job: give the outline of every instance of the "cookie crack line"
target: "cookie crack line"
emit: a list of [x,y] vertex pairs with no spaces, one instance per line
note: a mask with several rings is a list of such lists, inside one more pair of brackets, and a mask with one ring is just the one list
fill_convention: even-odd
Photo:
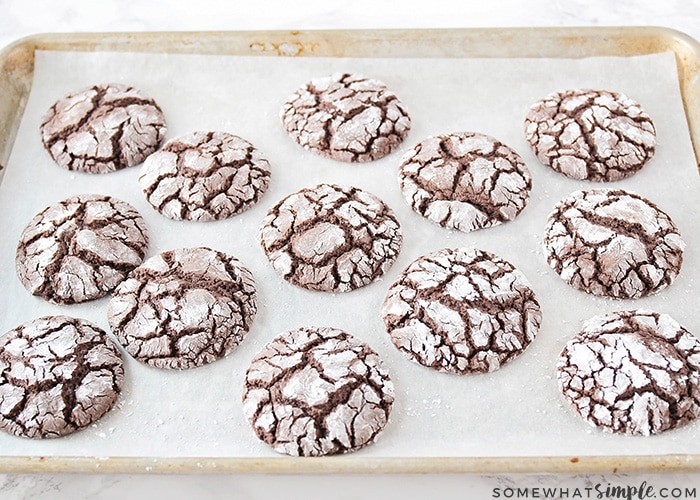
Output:
[[[340,330],[333,328],[302,327],[281,334],[265,346],[254,359],[246,374],[246,384],[243,399],[246,415],[259,438],[280,452],[300,456],[337,454],[353,451],[372,442],[387,423],[393,400],[393,386],[377,354],[369,346]],[[307,376],[320,383],[303,384]]]
[[108,319],[111,329],[130,355],[144,363],[161,368],[183,369],[192,368],[213,362],[233,352],[244,339],[251,327],[257,312],[255,283],[252,274],[233,256],[205,247],[195,247],[167,251],[152,257],[132,272],[127,280],[118,287],[108,305]]
[[[63,316],[46,316],[25,323],[7,333],[0,341],[0,357],[4,366],[0,375],[0,394],[0,401],[3,411],[0,420],[0,427],[15,435],[33,438],[56,437],[71,433],[94,422],[111,409],[120,392],[124,372],[120,353],[102,330],[84,320]],[[23,350],[14,356],[10,353],[23,346]],[[14,388],[20,391],[19,398],[16,392],[6,388]],[[4,397],[9,397],[10,407]],[[26,345],[17,342],[22,339]]]
[[626,178],[639,170],[653,157],[656,148],[655,141],[656,130],[651,118],[644,112],[640,105],[621,93],[600,90],[576,89],[551,94],[531,106],[525,120],[525,132],[531,147],[541,161],[558,172],[573,178],[605,182]]
[[[583,113],[594,108],[596,106],[594,97],[589,97],[584,105],[580,106],[575,112],[568,114],[569,118],[577,124],[583,132],[580,137],[586,143],[586,148],[581,156],[576,155],[586,162],[586,166],[589,176],[597,174],[597,169],[595,168],[597,164],[608,165],[608,159],[600,156],[599,149],[593,140],[591,134],[595,128],[594,124],[589,124],[582,117]],[[602,124],[597,123],[598,127],[607,130],[607,127],[602,127]],[[597,122],[597,118],[593,112],[593,121]],[[602,106],[610,111],[610,107]],[[611,150],[609,154],[614,154]]]
[[200,221],[219,220],[234,216],[253,206],[266,191],[269,185],[271,173],[269,163],[250,142],[238,136],[226,132],[212,131],[197,131],[169,140],[162,149],[147,158],[139,176],[139,182],[148,202],[161,214],[172,219]]
[[678,277],[682,265],[685,246],[677,227],[669,216],[650,201],[636,194],[618,189],[594,189],[574,192],[559,202],[548,217],[544,233],[543,246],[546,259],[551,268],[572,286],[592,294],[623,298],[636,298],[656,293],[668,286]]
[[379,81],[346,73],[337,73],[327,77],[310,81],[299,89],[283,106],[280,115],[285,130],[302,147],[322,156],[345,162],[365,162],[377,160],[393,152],[405,138],[410,127],[410,118],[398,98]]
[[406,356],[420,364],[443,372],[463,374],[493,371],[519,355],[533,341],[541,322],[541,312],[535,296],[518,271],[510,264],[494,255],[480,250],[468,248],[464,249],[445,249],[420,257],[407,267],[397,281],[390,286],[382,307],[382,314],[386,329],[396,347]]
[[[284,349],[280,349],[276,354],[279,356],[290,356],[299,351],[302,355],[299,361],[291,365],[285,365],[284,369],[272,364],[270,359],[265,359],[260,361],[271,365],[278,369],[279,373],[271,377],[268,382],[260,379],[248,378],[247,383],[251,388],[266,389],[266,385],[274,386],[289,377],[288,373],[293,373],[299,370],[299,368],[305,365],[308,353],[313,351],[318,347],[326,343],[328,339],[321,336],[315,336],[305,342],[298,349],[290,350],[290,345],[286,342],[278,342],[274,344],[275,348],[277,344],[283,345]],[[271,349],[271,344],[265,347]],[[263,357],[262,353],[259,357]]]
[[[636,396],[647,394],[651,394],[667,403],[673,414],[679,402],[667,394],[665,388],[660,385],[653,374],[653,370],[670,369],[669,365],[664,367],[655,366],[651,368],[642,361],[637,361],[629,350],[625,348],[616,349],[614,345],[604,342],[604,338],[595,337],[589,340],[602,343],[608,349],[614,349],[626,352],[625,358],[645,377],[646,383],[642,385],[630,385],[616,395],[615,402],[626,401],[633,401]],[[589,397],[597,404],[605,406],[607,402],[603,395],[595,393],[588,395],[586,389],[577,389],[569,383],[566,389]],[[591,371],[591,378],[597,378],[601,372],[611,367],[601,352],[596,352],[596,360],[601,369]],[[687,362],[683,362],[685,370],[676,370],[674,374],[676,378],[687,379],[690,372]],[[568,363],[566,367],[575,369],[575,365]],[[683,391],[686,396],[692,396],[690,391]],[[683,385],[688,389],[687,380]],[[619,377],[620,373],[616,373],[614,377]],[[628,329],[624,334],[631,334]],[[614,381],[611,387],[615,387]]]
[[[336,214],[324,216],[311,220],[306,220],[296,226],[295,231],[301,234],[318,226],[319,223],[327,223],[332,225],[341,229],[345,237],[345,243],[335,248],[330,252],[323,250],[314,250],[315,257],[309,259],[303,255],[298,254],[293,247],[289,248],[289,252],[294,256],[299,265],[313,265],[324,266],[334,261],[339,257],[348,253],[349,251],[357,249],[363,250],[365,254],[370,254],[373,247],[376,247],[378,241],[391,241],[390,237],[368,231],[370,238],[363,238],[355,234],[357,229],[349,222]],[[269,251],[275,251],[286,247],[286,245],[281,245],[277,248],[271,247]],[[379,213],[377,218],[386,217],[386,214]]]
[[44,117],[40,127],[42,142],[49,154],[58,165],[69,170],[95,174],[111,172],[138,164],[157,148],[165,134],[166,128],[162,111],[155,101],[133,87],[119,84],[103,84],[69,94],[55,102]]
[[277,273],[292,284],[312,290],[334,292],[350,291],[373,282],[389,268],[400,250],[403,240],[399,224],[392,210],[377,197],[358,188],[324,184],[310,188],[306,188],[287,196],[268,212],[259,229],[259,241],[268,259]]
[[[99,110],[99,105],[107,91],[105,87],[93,86],[88,90],[92,90],[96,93],[91,99],[92,105],[79,121],[73,124],[68,124],[65,128],[46,139],[44,139],[48,149],[50,150],[59,140],[64,140],[74,133],[85,128],[85,125],[91,121],[93,116]],[[54,103],[49,113],[55,115],[57,109],[58,103]],[[49,118],[46,116],[42,125],[46,124]]]
[[638,435],[656,434],[682,425],[700,416],[700,369],[691,361],[700,354],[700,341],[668,315],[642,309],[634,309],[599,315],[585,322],[583,327],[563,348],[557,364],[557,377],[562,394],[578,413],[590,423],[611,432]]
[[[565,212],[569,208],[574,208],[580,213],[580,217],[594,225],[606,228],[614,227],[616,236],[622,236],[635,239],[643,243],[647,250],[647,254],[658,245],[658,241],[661,240],[670,233],[675,233],[676,229],[672,223],[667,222],[666,227],[659,227],[653,234],[649,234],[639,222],[635,222],[619,217],[599,215],[595,211],[597,206],[590,209],[578,208],[574,202],[559,213]],[[621,196],[629,196],[628,192],[620,191],[613,191],[606,194],[610,198]],[[659,210],[658,219],[660,222],[664,220],[663,214]]]
[[532,180],[527,167],[518,154],[500,141],[488,135],[472,132],[459,132],[446,135],[431,136],[416,145],[402,157],[398,176],[402,194],[413,210],[435,223],[442,226],[467,232],[494,226],[512,220],[522,212],[527,204],[532,186]]
[[145,223],[138,212],[126,202],[103,195],[77,195],[46,208],[32,219],[23,231],[15,253],[16,270],[22,284],[33,294],[55,303],[70,304],[96,299],[106,294],[125,278],[127,274],[143,260],[149,240]]

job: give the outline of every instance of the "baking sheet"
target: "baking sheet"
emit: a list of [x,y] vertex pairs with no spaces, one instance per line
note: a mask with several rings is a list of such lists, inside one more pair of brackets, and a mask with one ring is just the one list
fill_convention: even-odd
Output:
[[[49,441],[32,441],[0,434],[0,453],[7,456],[166,457],[278,457],[257,439],[242,415],[240,400],[244,370],[262,345],[283,330],[303,325],[325,325],[343,328],[371,344],[388,363],[398,394],[390,423],[377,442],[354,455],[368,457],[470,457],[698,454],[700,421],[653,438],[614,436],[589,427],[561,401],[554,376],[556,358],[566,340],[592,315],[624,308],[645,307],[668,313],[698,335],[700,320],[694,312],[700,272],[697,195],[700,185],[679,91],[674,54],[668,53],[649,56],[573,59],[411,59],[295,58],[156,54],[37,52],[34,83],[0,189],[0,223],[4,236],[0,245],[0,276],[4,289],[0,299],[0,331],[5,331],[24,321],[45,314],[68,314],[90,319],[107,330],[106,299],[76,306],[55,306],[28,295],[14,274],[15,244],[24,225],[44,206],[74,194],[99,191],[131,202],[144,216],[151,232],[149,256],[175,247],[205,245],[234,254],[254,273],[258,287],[260,309],[250,333],[239,349],[226,359],[194,370],[175,372],[148,368],[126,357],[127,380],[119,406],[92,427],[71,436]],[[522,119],[530,104],[548,92],[573,87],[598,87],[621,91],[641,102],[656,123],[659,145],[654,159],[633,178],[609,184],[638,192],[654,201],[674,219],[688,245],[681,277],[658,296],[631,301],[594,298],[570,288],[547,267],[540,249],[541,232],[553,204],[573,190],[600,186],[565,178],[540,165],[528,148],[522,133]],[[143,89],[159,102],[168,120],[168,138],[201,128],[233,132],[253,142],[271,161],[273,175],[270,189],[255,208],[226,221],[198,223],[170,221],[155,213],[138,189],[138,167],[103,176],[69,172],[55,166],[41,145],[38,132],[41,116],[56,99],[73,90],[104,81],[128,83]],[[379,311],[388,286],[413,259],[436,248],[473,245],[508,259],[527,275],[542,305],[544,321],[537,339],[519,358],[492,374],[465,377],[440,374],[407,361],[393,346],[384,331]],[[306,291],[287,284],[274,273],[256,242],[255,232],[267,209],[291,191],[321,182],[353,184],[377,194],[396,211],[404,232],[404,248],[392,269],[378,282],[350,293],[332,295]],[[435,226],[411,211],[400,194],[395,172],[402,152],[427,136],[456,131],[477,131],[495,136],[521,153],[533,175],[533,193],[527,208],[514,222],[465,235]],[[282,101],[309,79],[336,71],[357,71],[382,80],[402,99],[413,119],[413,128],[399,151],[379,161],[360,165],[342,164],[307,153],[285,136],[277,117]]]

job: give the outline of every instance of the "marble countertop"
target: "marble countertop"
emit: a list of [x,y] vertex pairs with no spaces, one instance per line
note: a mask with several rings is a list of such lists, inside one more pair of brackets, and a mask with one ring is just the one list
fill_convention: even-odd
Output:
[[[694,0],[529,0],[492,0],[479,2],[468,0],[397,1],[359,0],[278,0],[250,2],[211,0],[161,2],[153,0],[105,0],[98,2],[87,0],[0,0],[0,48],[28,35],[51,32],[250,30],[389,28],[437,28],[551,26],[662,26],[679,30],[700,41],[700,0]],[[436,496],[463,498],[544,498],[547,490],[555,494],[552,498],[606,498],[611,486],[635,488],[635,498],[645,498],[642,485],[651,486],[657,498],[696,498],[700,489],[700,474],[653,474],[487,476],[454,474],[411,475],[315,476],[238,474],[194,475],[43,474],[0,474],[0,496],[3,500],[38,499],[206,498],[223,499],[243,498],[250,499],[281,497],[288,499],[317,497],[336,498],[378,497],[390,494],[394,497],[417,498]]]
[[299,0],[292,2],[281,0],[262,0],[255,2],[204,0],[193,2],[174,0],[165,4],[155,0],[105,0],[98,2],[87,0],[1,0],[0,5],[0,47],[27,34],[46,32],[204,30],[330,29],[357,28],[435,28],[466,27],[659,25],[677,29],[700,39],[700,3],[696,0],[619,0],[615,2],[600,0],[492,0],[487,1],[465,0],[400,1],[394,0]]

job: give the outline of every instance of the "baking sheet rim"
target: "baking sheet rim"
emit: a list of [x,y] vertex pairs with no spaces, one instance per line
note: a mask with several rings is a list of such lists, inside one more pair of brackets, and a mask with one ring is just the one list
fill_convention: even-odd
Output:
[[321,475],[332,474],[520,474],[662,473],[697,472],[700,468],[700,455],[671,455],[616,456],[506,457],[453,457],[367,458],[349,455],[324,457],[290,457],[244,458],[208,457],[42,457],[0,457],[0,471],[7,473],[105,473],[186,474],[202,473],[311,474]]
[[[8,159],[31,83],[34,50],[98,50],[144,50],[154,52],[191,53],[193,47],[174,48],[169,44],[178,36],[189,39],[221,42],[227,38],[240,36],[239,42],[250,40],[276,40],[271,44],[247,42],[251,55],[270,53],[280,56],[304,55],[307,46],[313,49],[336,34],[352,38],[357,42],[414,35],[414,43],[420,44],[423,36],[454,37],[464,40],[487,34],[501,39],[503,53],[500,57],[584,57],[600,55],[638,55],[667,51],[675,52],[686,116],[696,158],[700,158],[700,43],[680,32],[666,27],[642,27],[491,28],[467,28],[416,30],[347,30],[236,32],[189,32],[38,34],[21,39],[0,50],[0,65],[7,80],[21,94],[8,97],[16,101],[1,104],[0,111],[9,107],[10,117],[0,117],[0,131],[5,135],[0,140],[0,165]],[[103,473],[275,473],[279,474],[388,473],[607,473],[700,471],[700,454],[679,454],[675,455],[613,456],[451,457],[364,458],[359,456],[246,458],[208,457],[142,457],[0,456],[0,472]],[[518,50],[521,39],[539,34],[543,52],[537,52],[537,42],[525,49],[526,54],[505,53]],[[560,55],[546,53],[544,45],[555,39],[569,47]],[[240,46],[230,48],[225,44],[216,46],[216,53],[242,54]],[[586,52],[575,54],[570,53],[577,40],[590,42],[582,45]],[[464,52],[465,57],[499,57],[490,53],[485,55],[476,47],[476,53]],[[623,46],[614,42],[627,38],[630,44]],[[456,57],[441,53],[440,57]]]

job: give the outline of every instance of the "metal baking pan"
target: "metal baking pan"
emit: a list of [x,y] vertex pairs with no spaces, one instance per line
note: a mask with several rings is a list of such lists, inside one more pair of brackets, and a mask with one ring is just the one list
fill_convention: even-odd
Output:
[[[696,159],[700,157],[700,45],[686,35],[666,28],[648,27],[608,27],[604,28],[541,28],[401,30],[135,33],[41,34],[20,40],[0,51],[0,166],[7,163],[32,84],[35,51],[106,51],[287,57],[498,58],[578,58],[594,56],[633,56],[666,52],[675,53],[682,96]],[[3,456],[0,449],[0,472],[149,472],[160,473],[227,472],[298,473],[575,473],[615,473],[700,471],[700,454],[662,455],[491,457],[371,458],[351,455],[317,458],[275,457],[271,458],[143,457],[101,457]]]

